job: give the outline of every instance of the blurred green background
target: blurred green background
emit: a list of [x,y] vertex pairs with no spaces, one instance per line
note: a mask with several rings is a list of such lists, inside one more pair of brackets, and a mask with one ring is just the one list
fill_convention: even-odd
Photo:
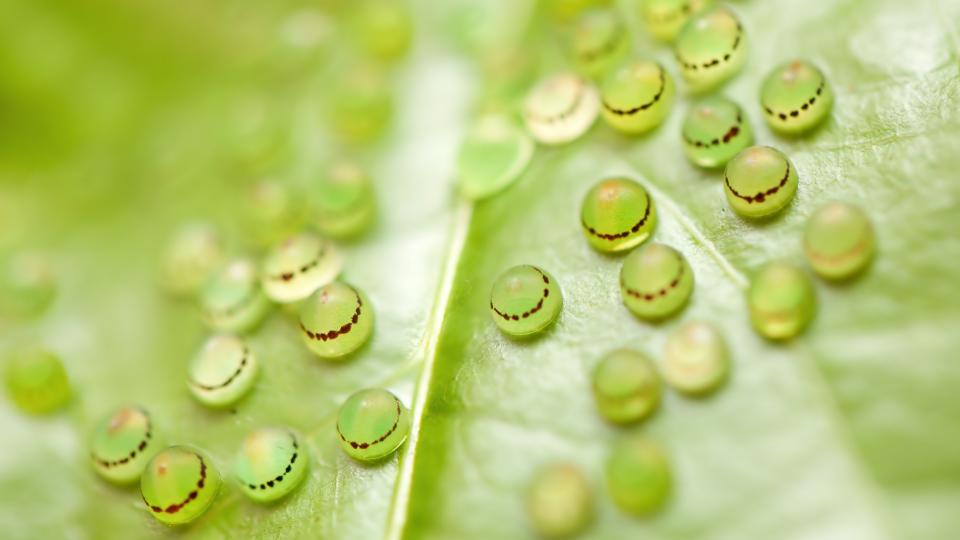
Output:
[[[77,394],[64,412],[44,417],[25,416],[5,398],[0,405],[0,535],[4,538],[525,538],[533,535],[522,511],[523,493],[534,471],[559,458],[579,463],[594,484],[598,517],[584,538],[942,539],[960,532],[960,415],[958,346],[960,259],[960,156],[960,3],[950,0],[910,3],[887,0],[733,1],[751,42],[746,68],[721,90],[744,107],[761,143],[783,148],[801,171],[801,190],[784,216],[758,226],[730,214],[715,174],[693,168],[682,155],[678,133],[689,99],[681,93],[666,124],[645,138],[625,138],[600,123],[568,147],[540,149],[518,184],[487,202],[462,203],[455,192],[455,157],[464,128],[479,110],[517,111],[518,99],[537,76],[570,66],[564,43],[567,21],[584,0],[501,0],[400,3],[412,18],[412,44],[398,59],[385,54],[376,15],[384,4],[333,1],[221,2],[41,2],[9,0],[0,5],[0,254],[37,251],[49,258],[58,290],[52,306],[38,317],[5,317],[0,323],[3,350],[40,343],[61,355]],[[209,411],[191,399],[184,383],[186,364],[208,333],[194,304],[170,298],[159,285],[163,249],[183,222],[207,220],[220,230],[231,254],[258,256],[264,248],[243,217],[254,185],[268,177],[306,196],[331,163],[346,156],[363,165],[375,183],[380,212],[372,231],[345,244],[345,279],[365,289],[378,313],[374,339],[358,358],[341,366],[318,361],[302,348],[292,317],[278,309],[250,339],[264,366],[256,390],[231,411]],[[225,477],[244,433],[263,424],[288,424],[306,435],[312,461],[310,477],[298,492],[273,506],[255,505],[228,483],[206,515],[182,530],[162,527],[144,510],[138,492],[101,482],[88,463],[87,444],[93,424],[115,407],[133,401],[149,408],[164,439],[205,448]],[[645,521],[619,514],[604,492],[601,472],[605,455],[624,431],[604,424],[593,409],[587,377],[602,352],[627,345],[658,355],[669,329],[694,317],[716,322],[728,338],[735,362],[731,383],[709,400],[691,401],[669,393],[656,416],[636,428],[663,443],[672,459],[676,488],[665,511]],[[785,346],[764,342],[748,326],[742,288],[753,269],[775,257],[802,263],[799,239],[806,216],[831,198],[859,203],[878,226],[879,256],[868,273],[846,286],[816,285],[821,309],[807,333]],[[628,173],[649,187],[663,217],[654,238],[683,250],[697,275],[697,290],[684,315],[660,325],[641,324],[621,306],[616,280],[621,259],[597,256],[583,241],[576,216],[582,194],[601,176]],[[386,463],[362,467],[340,452],[332,425],[337,405],[365,385],[389,387],[416,412],[414,438]],[[757,100],[760,81],[775,64],[796,56],[822,65],[838,95],[831,120],[809,138],[777,138],[762,123]],[[490,284],[500,271],[518,262],[541,265],[559,279],[566,308],[555,329],[534,342],[508,342],[497,332],[484,307]],[[350,122],[380,105],[344,98],[361,95],[349,82],[357,71],[382,79],[393,108],[383,132],[370,137]],[[646,36],[633,1],[614,2],[630,29],[636,54],[655,57],[678,77],[671,50]]]

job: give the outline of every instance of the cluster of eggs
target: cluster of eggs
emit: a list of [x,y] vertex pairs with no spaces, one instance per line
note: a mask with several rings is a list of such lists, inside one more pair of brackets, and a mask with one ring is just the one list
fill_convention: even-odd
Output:
[[[631,36],[623,16],[615,8],[585,10],[575,17],[566,43],[572,70],[552,73],[532,86],[520,104],[521,128],[502,113],[481,116],[462,141],[457,175],[461,193],[469,199],[484,199],[504,190],[523,175],[538,145],[568,145],[585,135],[600,117],[614,131],[628,135],[649,134],[665,121],[679,92],[666,66],[647,57],[631,58]],[[755,144],[755,134],[741,105],[715,91],[744,67],[748,45],[746,29],[732,9],[708,0],[646,0],[640,3],[640,15],[651,37],[670,44],[687,93],[696,96],[682,123],[679,142],[690,163],[707,170],[719,170],[728,207],[747,220],[767,219],[788,207],[800,184],[799,170],[780,149]],[[625,253],[618,278],[623,303],[639,319],[658,322],[683,310],[694,288],[694,271],[682,253],[670,246],[649,241],[659,220],[654,200],[642,184],[628,177],[604,177],[588,189],[581,202],[580,225],[589,245],[601,253]],[[592,387],[598,411],[608,421],[619,424],[639,422],[660,402],[660,376],[681,394],[706,394],[719,386],[727,377],[730,363],[725,342],[717,327],[705,321],[690,321],[669,335],[660,371],[646,354],[625,348],[607,353],[595,366]],[[792,60],[773,67],[759,86],[759,109],[771,130],[789,138],[813,131],[828,117],[835,97],[824,73],[808,60]],[[832,201],[810,215],[801,242],[809,266],[827,280],[848,279],[866,268],[874,252],[874,233],[869,218],[856,205]],[[786,340],[797,336],[810,323],[815,311],[815,293],[807,273],[792,264],[773,260],[753,275],[746,293],[752,327],[769,340]],[[527,264],[508,269],[493,283],[488,310],[500,331],[514,338],[526,338],[546,330],[562,311],[562,290],[556,278],[545,269]],[[668,459],[657,443],[636,434],[623,439],[608,458],[606,479],[612,499],[626,512],[648,514],[661,505],[670,487]],[[545,535],[570,534],[589,519],[587,478],[571,463],[545,468],[531,485],[527,508],[535,527]]]

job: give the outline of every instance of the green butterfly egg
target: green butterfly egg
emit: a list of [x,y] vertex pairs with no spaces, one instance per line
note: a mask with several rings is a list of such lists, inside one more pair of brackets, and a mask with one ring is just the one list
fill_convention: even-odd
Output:
[[261,60],[270,66],[269,71],[273,76],[284,77],[292,76],[313,69],[322,63],[330,60],[335,43],[339,44],[339,37],[334,30],[336,23],[334,15],[328,11],[318,9],[310,5],[292,6],[290,11],[282,15],[274,39],[269,39],[261,53],[265,53]]
[[727,379],[730,363],[726,344],[721,334],[714,325],[701,321],[692,321],[684,324],[673,331],[667,338],[662,369],[664,378],[671,387],[683,393],[691,395],[700,395],[708,393],[719,387]]
[[347,398],[339,409],[336,425],[336,429],[342,449],[352,458],[364,462],[378,461],[393,453],[405,442],[410,430],[410,412],[395,395],[384,389],[373,388],[358,391]]
[[740,215],[751,218],[765,217],[779,212],[793,199],[800,181],[796,168],[788,158],[779,150],[765,146],[752,146],[740,152],[727,163],[724,174],[725,192],[728,203]]
[[501,42],[491,43],[478,50],[478,61],[482,83],[478,98],[479,109],[487,113],[513,113],[516,103],[520,101],[537,80],[538,74],[542,59],[538,51],[525,48],[519,39]]
[[178,525],[190,522],[199,517],[210,507],[221,487],[221,476],[207,455],[198,450],[185,446],[170,446],[157,453],[148,463],[140,478],[140,486],[142,499],[153,517],[166,525]]
[[523,106],[523,117],[527,129],[536,141],[546,145],[558,145],[568,143],[580,137],[592,126],[600,112],[600,99],[597,91],[589,82],[572,73],[559,73],[546,78],[540,82],[528,93]]
[[798,59],[784,63],[773,69],[763,82],[760,95],[760,103],[768,123],[773,129],[786,134],[798,134],[810,130],[823,122],[829,114],[834,100],[833,93],[822,71],[807,61]]
[[545,271],[532,265],[518,265],[507,270],[497,278],[493,286],[490,299],[490,311],[495,324],[506,334],[517,337],[528,336],[542,331],[556,320],[562,308],[562,298],[559,286],[555,279]]
[[861,272],[872,260],[875,249],[875,236],[873,226],[864,211],[856,206],[841,202],[831,202],[818,209],[808,220],[804,231],[803,244],[807,260],[817,274],[827,279],[836,280],[848,278]]
[[480,118],[471,128],[461,144],[457,161],[457,174],[460,192],[469,199],[477,200],[489,197],[505,189],[518,179],[527,167],[532,157],[535,145],[532,139],[506,116],[495,114],[491,114]]
[[70,399],[72,392],[66,372],[59,357],[48,350],[32,347],[13,352],[6,360],[5,379],[8,396],[15,405],[25,412],[36,414],[50,413],[62,408]]
[[258,326],[263,320],[270,308],[269,301],[261,289],[256,267],[250,260],[240,259],[231,262],[223,267],[214,275],[201,292],[200,302],[208,326],[215,330],[237,333],[246,333]]
[[684,307],[693,290],[694,282],[693,272],[685,258],[680,252],[666,245],[652,242],[644,245],[630,253],[624,261],[620,275],[621,296],[626,307],[638,317],[649,320],[659,320],[674,314]]
[[601,87],[603,119],[618,131],[630,134],[640,134],[651,130],[661,124],[671,108],[675,91],[672,78],[660,64],[649,60],[638,60],[622,66],[605,78]]
[[382,60],[391,61],[396,60],[406,55],[410,47],[413,36],[413,24],[410,10],[406,3],[394,0],[362,0],[354,5],[352,10],[353,16],[351,20],[355,29],[354,35],[367,52],[373,56]]
[[376,219],[377,205],[374,187],[367,173],[356,164],[349,162],[340,162],[332,166],[329,170],[312,189],[310,203],[313,224],[321,234],[334,238],[353,238],[368,230]]
[[252,389],[258,373],[258,363],[253,352],[245,341],[235,335],[221,334],[209,338],[202,346],[189,365],[187,386],[199,402],[212,407],[224,407],[235,403]]
[[368,341],[372,333],[374,316],[371,304],[361,290],[337,280],[320,288],[307,300],[301,305],[299,318],[302,338],[308,349],[318,356],[327,359],[343,359],[358,349]]
[[649,416],[656,408],[660,401],[661,389],[659,377],[651,360],[644,354],[628,349],[618,349],[606,354],[593,370],[592,385],[595,402],[599,411],[608,421],[618,424],[628,424],[637,422]]
[[664,505],[671,490],[672,478],[669,461],[660,445],[637,432],[626,436],[616,443],[605,464],[605,474],[608,491],[616,506],[624,512],[635,516],[647,516],[654,513]]
[[306,211],[302,196],[292,185],[276,180],[261,180],[252,185],[247,191],[244,201],[243,222],[247,237],[253,240],[256,245],[269,246],[299,231],[302,227],[306,218]]
[[713,0],[641,0],[640,5],[640,14],[647,30],[655,39],[667,42],[673,41],[684,24],[691,16],[713,5]]
[[359,64],[352,66],[343,74],[332,81],[330,115],[330,120],[334,132],[347,142],[359,144],[368,143],[379,137],[386,129],[393,114],[393,101],[388,80],[381,70],[371,65]]
[[715,88],[739,72],[745,62],[747,45],[745,32],[739,20],[731,10],[721,5],[699,13],[685,23],[676,39],[674,51],[683,76],[691,89],[696,92],[702,92]]
[[585,236],[592,247],[600,251],[609,252],[618,252],[633,248],[647,240],[655,228],[657,217],[653,202],[648,193],[638,182],[625,178],[615,177],[602,180],[593,186],[584,197],[581,207],[581,223]]
[[751,322],[754,328],[760,335],[773,340],[785,340],[795,337],[806,327],[813,318],[816,302],[814,289],[808,276],[800,269],[788,263],[776,261],[767,264],[757,271],[750,283],[747,299]]
[[701,100],[689,109],[682,128],[683,149],[688,159],[696,165],[706,168],[723,167],[732,157],[752,144],[754,139],[752,129],[741,108],[735,102],[720,96],[712,96]]
[[225,260],[225,250],[220,236],[211,225],[204,223],[191,223],[181,227],[169,242],[164,255],[162,272],[164,285],[173,295],[187,296],[197,293]]
[[340,273],[343,263],[343,258],[338,248],[330,242],[310,233],[305,232],[287,238],[277,245],[265,256],[261,270],[261,281],[263,290],[270,299],[280,303],[292,303],[306,298],[320,287],[333,281]]
[[244,439],[242,445],[235,458],[234,473],[245,495],[257,502],[270,502],[281,498],[289,494],[303,482],[307,475],[309,459],[309,453],[302,448],[298,435],[288,428],[278,427],[265,427],[250,432]]
[[91,443],[90,455],[94,470],[102,477],[117,484],[129,484],[139,479],[151,457],[161,449],[150,414],[140,406],[124,406],[112,412],[96,426]]
[[569,43],[570,54],[578,72],[587,77],[592,78],[600,77],[619,63],[630,50],[630,37],[622,18],[614,10],[594,10],[582,13],[577,19]]
[[539,535],[546,538],[569,538],[585,530],[594,518],[594,502],[593,491],[587,478],[576,464],[561,462],[548,465],[537,472],[527,491],[525,502],[525,508],[531,524]]
[[45,255],[34,252],[19,252],[3,259],[0,268],[0,317],[7,316],[23,318],[31,318],[40,316],[51,306],[56,296],[57,284],[52,262]]
[[228,150],[238,166],[245,172],[260,173],[275,168],[286,155],[290,148],[290,120],[284,113],[278,100],[267,93],[255,92],[241,95],[228,105],[230,112],[224,124],[224,128]]
[[586,11],[600,7],[605,7],[611,4],[611,0],[545,0],[544,4],[549,14],[556,19],[560,21],[566,21],[574,18]]
[[797,190],[800,180],[797,169],[781,151],[767,146],[751,146],[730,159],[723,173],[724,190],[731,207],[742,216],[752,218],[766,217],[777,213],[789,204]]

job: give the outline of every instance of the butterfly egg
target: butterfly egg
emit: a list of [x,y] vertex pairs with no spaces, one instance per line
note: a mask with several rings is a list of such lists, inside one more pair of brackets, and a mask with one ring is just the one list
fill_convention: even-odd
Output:
[[148,463],[140,479],[141,496],[151,514],[159,521],[168,525],[178,525],[190,522],[201,516],[212,504],[221,487],[221,477],[210,458],[200,451],[186,446],[171,446],[157,453]]
[[299,321],[302,339],[309,350],[318,356],[330,360],[345,359],[368,341],[373,331],[373,307],[369,300],[359,289],[339,281],[335,281],[320,288],[300,306]]
[[646,241],[652,233],[657,221],[657,214],[650,195],[638,182],[625,178],[615,177],[602,180],[594,185],[585,195],[581,205],[581,226],[590,245],[597,250],[607,252],[618,252],[630,249]]
[[536,141],[546,145],[558,145],[568,143],[580,137],[592,126],[600,112],[600,100],[596,89],[587,81],[572,73],[559,73],[542,80],[528,93],[523,105],[523,118],[528,131]]
[[291,120],[286,104],[271,95],[260,92],[238,96],[229,106],[228,116],[224,124],[229,151],[236,161],[236,165],[245,172],[260,173],[270,170],[275,170],[281,160],[288,155],[291,146],[290,135],[293,131],[290,124]]
[[347,398],[338,411],[336,429],[343,450],[354,459],[365,462],[378,461],[390,455],[400,447],[407,438],[410,427],[410,412],[396,396],[384,389],[373,388],[358,391]]
[[750,218],[758,218],[772,215],[783,209],[793,199],[800,181],[796,168],[788,158],[779,150],[765,146],[752,146],[738,153],[727,163],[724,173],[724,184],[727,201],[738,214]]
[[478,101],[478,108],[486,114],[493,113],[512,115],[516,107],[516,103],[520,101],[536,81],[542,64],[542,52],[528,43],[529,39],[510,39],[486,44],[479,48],[477,61],[482,85],[479,90]]
[[646,355],[629,349],[619,349],[606,354],[593,370],[592,385],[595,402],[599,411],[609,421],[618,424],[628,424],[637,422],[649,416],[656,408],[660,401],[661,391],[660,379],[653,364]]
[[301,193],[288,183],[277,180],[265,179],[256,182],[248,188],[243,202],[242,223],[248,237],[261,246],[269,246],[288,236],[296,233],[303,225],[306,218],[306,210]]
[[653,37],[661,41],[669,42],[674,39],[686,21],[692,16],[713,5],[713,0],[640,0],[640,14],[647,30]]
[[562,295],[558,284],[554,278],[544,270],[531,265],[518,265],[509,269],[499,276],[492,287],[490,302],[490,312],[495,324],[505,333],[511,336],[520,337],[532,335],[542,331],[556,320],[562,308]]
[[389,81],[381,69],[373,65],[360,63],[349,67],[341,76],[334,78],[331,90],[331,102],[329,108],[330,119],[333,130],[340,138],[349,143],[361,144],[371,142],[384,133],[393,114],[393,102]]
[[174,295],[187,296],[196,294],[225,260],[225,249],[221,237],[211,225],[197,222],[184,225],[174,233],[168,244],[163,258],[162,277],[166,289]]
[[776,340],[786,340],[796,336],[809,324],[814,314],[816,302],[814,289],[810,280],[806,273],[791,264],[780,261],[774,261],[760,268],[752,278],[747,295],[751,323],[756,331],[765,338]]
[[36,414],[46,414],[61,409],[70,399],[72,392],[66,372],[59,357],[50,351],[35,346],[15,351],[5,359],[5,380],[8,396],[15,405],[25,412]]
[[612,4],[612,0],[545,0],[544,4],[549,14],[556,19],[560,21],[568,21],[573,19],[585,12],[597,8],[608,7]]
[[626,307],[638,317],[648,320],[659,320],[671,316],[684,307],[693,290],[694,280],[692,269],[682,254],[673,248],[652,241],[631,252],[624,260],[620,275],[621,296]]
[[664,378],[670,386],[685,394],[692,395],[701,395],[713,391],[725,381],[728,375],[730,363],[726,344],[722,336],[715,326],[707,322],[693,321],[684,324],[673,331],[667,338],[662,368]]
[[846,279],[860,273],[872,260],[875,249],[875,236],[873,226],[864,211],[856,206],[841,202],[831,202],[818,209],[808,220],[804,231],[803,242],[804,251],[808,262],[815,272],[823,278],[834,280]]
[[94,469],[101,477],[118,484],[129,484],[139,479],[151,457],[161,449],[150,414],[140,406],[125,406],[117,409],[97,424],[92,439],[90,447],[91,461]]
[[309,453],[302,447],[300,437],[290,429],[281,427],[265,427],[250,432],[245,438],[236,456],[234,466],[235,477],[245,495],[257,502],[270,502],[281,498],[289,494],[303,482],[307,475],[309,459]]
[[543,468],[536,474],[527,491],[525,502],[526,511],[531,524],[538,534],[546,538],[569,538],[583,531],[594,518],[594,504],[593,491],[586,477],[577,465],[570,463],[554,463]]
[[53,263],[46,255],[35,252],[19,252],[3,258],[0,264],[0,317],[7,315],[16,318],[34,318],[43,314],[55,300],[57,289],[57,282]]
[[660,445],[637,432],[626,436],[616,443],[605,464],[605,474],[608,491],[616,506],[626,513],[639,516],[646,516],[654,513],[664,505],[671,490],[672,476],[668,460]]
[[579,73],[590,78],[597,78],[603,75],[618,64],[630,50],[631,42],[629,33],[621,16],[615,10],[591,10],[583,13],[578,17],[570,34],[568,46],[571,58]]
[[334,238],[350,238],[358,236],[370,228],[376,218],[377,206],[374,187],[368,174],[357,164],[347,161],[342,161],[331,166],[310,191],[310,210],[313,224],[321,234]]
[[271,299],[280,303],[291,303],[304,299],[322,286],[330,283],[339,275],[343,264],[343,258],[338,248],[331,242],[311,233],[304,232],[284,239],[267,253],[261,265],[260,279],[264,293]]
[[682,28],[674,44],[674,51],[682,75],[693,92],[704,92],[715,88],[732,77],[741,70],[746,58],[747,41],[743,26],[731,10],[721,5],[701,12],[687,21]]
[[409,7],[405,2],[394,0],[361,0],[352,7],[350,20],[355,30],[352,34],[367,52],[380,60],[393,61],[405,56],[410,48],[414,32],[412,17]]
[[200,302],[208,326],[215,330],[236,333],[245,333],[251,331],[261,323],[270,308],[269,301],[262,291],[256,267],[250,260],[238,259],[227,264],[217,271],[201,291]]
[[616,130],[629,134],[639,134],[647,132],[660,125],[670,111],[675,93],[673,79],[659,63],[648,60],[637,60],[622,66],[605,78],[601,86],[602,112],[604,120]]
[[774,130],[787,134],[799,134],[810,130],[822,123],[828,116],[834,100],[832,89],[822,71],[807,61],[798,59],[784,63],[774,68],[763,82],[760,94],[760,103],[768,123]]
[[720,96],[712,96],[701,100],[690,108],[683,124],[681,133],[684,151],[689,160],[698,166],[706,168],[722,167],[735,155],[753,143],[753,133],[750,125],[741,108],[735,102]]
[[187,385],[191,392],[200,402],[212,407],[224,407],[235,403],[252,389],[258,372],[258,365],[255,355],[246,342],[237,336],[222,334],[209,338],[193,358],[188,369]]
[[489,197],[505,189],[518,179],[530,162],[534,149],[534,142],[523,130],[504,115],[492,114],[480,118],[471,128],[461,144],[457,161],[457,174],[460,192],[469,199],[477,200]]

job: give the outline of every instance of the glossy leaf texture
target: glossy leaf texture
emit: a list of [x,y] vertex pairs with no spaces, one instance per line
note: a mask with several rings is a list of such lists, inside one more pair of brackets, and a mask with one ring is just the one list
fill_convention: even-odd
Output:
[[[235,221],[245,187],[261,176],[293,178],[303,185],[338,152],[320,125],[325,72],[310,69],[316,57],[276,45],[283,33],[317,12],[296,2],[233,5],[100,2],[52,7],[16,0],[0,20],[0,100],[8,114],[0,130],[0,248],[27,246],[52,254],[59,281],[53,308],[36,320],[2,322],[2,348],[38,342],[60,353],[77,394],[64,413],[39,418],[23,415],[5,399],[0,407],[0,525],[4,538],[532,538],[523,507],[524,492],[538,468],[561,459],[580,465],[594,485],[598,512],[588,538],[847,539],[947,538],[960,529],[960,399],[958,259],[960,255],[960,156],[960,4],[931,0],[916,5],[889,0],[732,2],[751,40],[746,68],[719,91],[744,107],[758,142],[784,150],[801,174],[796,198],[779,217],[758,223],[738,217],[724,199],[720,174],[697,169],[684,158],[679,131],[690,97],[680,92],[664,125],[644,137],[626,138],[599,122],[582,140],[557,148],[538,147],[528,170],[505,192],[475,204],[458,201],[454,179],[457,145],[474,112],[479,75],[449,37],[466,20],[473,37],[502,28],[526,2],[414,4],[418,33],[411,55],[391,72],[397,114],[385,139],[355,154],[371,171],[379,199],[380,217],[371,233],[345,245],[344,278],[365,290],[378,313],[373,339],[349,364],[328,364],[311,356],[300,343],[293,317],[279,309],[249,338],[263,371],[253,391],[233,409],[212,412],[193,401],[185,384],[187,363],[208,334],[194,306],[166,298],[157,282],[163,243],[185,219],[208,218],[225,231],[231,253],[257,253]],[[114,488],[98,478],[88,464],[88,443],[95,423],[113,408],[130,402],[145,405],[168,443],[198,445],[227,478],[244,434],[263,425],[289,425],[302,433],[312,460],[308,478],[290,497],[268,507],[252,503],[229,479],[208,514],[179,532],[153,522],[134,488]],[[819,310],[806,332],[786,345],[765,341],[750,330],[744,293],[750,274],[768,260],[783,258],[804,266],[801,235],[807,217],[829,200],[852,201],[865,209],[876,226],[878,255],[864,276],[838,286],[815,279]],[[600,255],[586,244],[578,219],[581,197],[598,179],[608,175],[631,176],[649,189],[660,216],[652,239],[683,251],[697,279],[686,311],[657,325],[639,321],[622,306],[617,279],[623,256]],[[604,423],[591,400],[590,372],[603,353],[618,347],[637,347],[659,362],[668,331],[693,318],[712,321],[730,345],[732,369],[728,384],[706,399],[689,399],[667,390],[656,414],[639,426],[621,429]],[[365,386],[386,386],[412,408],[414,423],[410,441],[384,463],[360,466],[340,451],[333,426],[337,406],[348,394]],[[766,127],[757,101],[762,78],[777,64],[794,57],[808,58],[825,70],[837,97],[828,123],[804,138],[781,138]],[[603,462],[615,441],[637,430],[665,446],[676,481],[667,507],[649,519],[630,518],[615,509],[603,486]],[[516,341],[499,333],[487,310],[490,287],[500,272],[518,263],[541,266],[558,280],[565,299],[558,323],[538,338]],[[267,165],[225,158],[237,144],[237,132],[227,121],[261,106],[279,123],[280,155]],[[670,50],[645,36],[631,1],[619,3],[633,34],[635,54],[653,56],[678,76]],[[315,38],[328,46],[343,36],[343,29],[317,22]],[[544,41],[545,71],[565,63],[555,41]]]

